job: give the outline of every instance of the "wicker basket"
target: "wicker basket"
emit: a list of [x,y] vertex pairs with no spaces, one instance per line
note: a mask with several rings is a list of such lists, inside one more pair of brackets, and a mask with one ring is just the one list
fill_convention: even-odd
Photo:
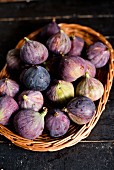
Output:
[[[83,26],[75,24],[67,24],[61,23],[63,24],[59,24],[59,25],[69,36],[73,34],[78,36],[84,39],[87,44],[89,45],[96,41],[100,41],[107,45],[111,53],[110,59],[108,63],[106,69],[105,67],[99,71],[98,78],[102,83],[103,81],[105,90],[103,95],[101,99],[98,101],[96,114],[93,117],[89,123],[80,127],[81,126],[77,126],[74,124],[71,125],[69,130],[67,134],[64,136],[60,138],[52,138],[47,134],[45,133],[36,139],[34,140],[29,140],[21,137],[15,134],[4,126],[0,125],[0,134],[3,135],[16,145],[25,149],[31,150],[34,151],[55,151],[68,147],[72,146],[79,142],[83,139],[87,137],[95,126],[99,119],[104,109],[107,102],[112,84],[113,79],[114,67],[114,52],[112,47],[110,43],[106,40],[104,36],[99,33],[88,27]],[[8,77],[10,76],[8,73],[7,69],[7,65],[5,65],[3,69],[0,73],[0,79],[4,77]],[[28,38],[33,39],[35,39],[38,34],[41,30],[42,29],[38,29],[38,30],[28,35]],[[20,48],[24,42],[24,40],[22,40],[17,44],[16,48]],[[104,81],[105,78],[105,83]]]

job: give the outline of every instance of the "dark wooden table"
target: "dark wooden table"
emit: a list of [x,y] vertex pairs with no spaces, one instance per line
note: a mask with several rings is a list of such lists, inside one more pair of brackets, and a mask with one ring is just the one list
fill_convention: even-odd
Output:
[[[62,22],[71,23],[75,23],[88,26],[103,34],[109,41],[114,48],[114,1],[97,0],[87,1],[79,0],[81,1],[71,0],[38,0],[26,1],[18,0],[18,2],[0,3],[0,70],[2,69],[5,63],[5,57],[8,51],[9,50],[15,47],[15,46],[19,40],[33,31],[51,21],[52,17],[56,16],[58,23]],[[3,170],[114,170],[114,87],[113,85],[105,110],[102,114],[98,123],[89,136],[89,137],[82,141],[76,145],[56,152],[44,152],[44,153],[28,151],[15,146],[8,140],[2,136],[0,136],[0,169]]]

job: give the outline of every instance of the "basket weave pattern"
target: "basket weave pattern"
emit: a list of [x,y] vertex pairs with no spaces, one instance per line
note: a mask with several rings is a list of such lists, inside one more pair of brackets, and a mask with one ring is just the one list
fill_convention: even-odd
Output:
[[[34,140],[29,140],[21,137],[15,134],[4,126],[0,125],[0,134],[3,135],[16,145],[25,149],[31,150],[34,151],[55,151],[68,147],[72,146],[79,142],[83,139],[87,137],[95,126],[99,119],[104,109],[107,102],[112,84],[114,72],[114,52],[112,47],[110,43],[106,40],[104,36],[99,33],[88,27],[83,26],[75,24],[67,24],[61,23],[63,24],[59,24],[60,28],[64,30],[69,36],[74,35],[78,36],[82,38],[83,38],[87,45],[89,45],[93,43],[93,42],[100,41],[107,45],[109,49],[111,54],[110,59],[108,63],[108,68],[105,72],[103,71],[106,80],[104,86],[105,91],[102,97],[99,101],[97,107],[96,114],[94,115],[89,123],[80,127],[72,123],[66,135],[60,138],[52,138],[47,134],[45,133]],[[5,65],[3,69],[0,73],[0,79],[4,77],[10,77],[7,70],[7,65]],[[38,29],[38,30],[32,33],[27,36],[30,40],[31,39],[35,40],[36,37],[41,30],[42,29]],[[20,48],[23,45],[24,41],[23,39],[17,44],[16,48]],[[97,77],[102,81],[102,76]],[[103,74],[98,74],[101,75]]]

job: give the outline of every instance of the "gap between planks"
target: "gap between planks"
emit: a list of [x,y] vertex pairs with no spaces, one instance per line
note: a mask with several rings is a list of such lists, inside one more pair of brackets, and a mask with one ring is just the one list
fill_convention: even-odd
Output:
[[21,17],[15,18],[11,17],[7,18],[0,18],[0,22],[16,21],[21,21],[36,20],[48,20],[53,18],[54,17],[57,19],[66,19],[79,18],[84,19],[89,18],[87,19],[91,18],[89,19],[94,18],[114,18],[114,14],[106,14],[102,15],[104,14],[94,15],[80,15],[72,14],[74,15],[70,15],[58,16],[47,16],[37,17],[39,16],[35,17]]

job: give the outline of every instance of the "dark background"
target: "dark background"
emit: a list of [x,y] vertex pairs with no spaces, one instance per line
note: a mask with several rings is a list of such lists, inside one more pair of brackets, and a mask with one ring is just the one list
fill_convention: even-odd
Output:
[[[33,31],[46,24],[50,22],[53,16],[57,18],[57,23],[63,22],[68,23],[75,23],[88,26],[103,34],[114,47],[114,1],[98,0],[87,1],[85,0],[45,0],[37,0],[25,1],[21,0],[16,2],[7,2],[7,3],[2,0],[0,4],[0,70],[2,69],[5,63],[5,57],[7,53],[10,49],[14,48],[19,40]],[[28,151],[13,145],[10,141],[6,139],[2,136],[0,136],[0,169],[7,170],[114,170],[114,87],[113,85],[105,110],[102,114],[99,121],[96,126],[92,131],[88,138],[87,138],[76,145],[59,151],[53,152],[44,152],[44,153]]]

